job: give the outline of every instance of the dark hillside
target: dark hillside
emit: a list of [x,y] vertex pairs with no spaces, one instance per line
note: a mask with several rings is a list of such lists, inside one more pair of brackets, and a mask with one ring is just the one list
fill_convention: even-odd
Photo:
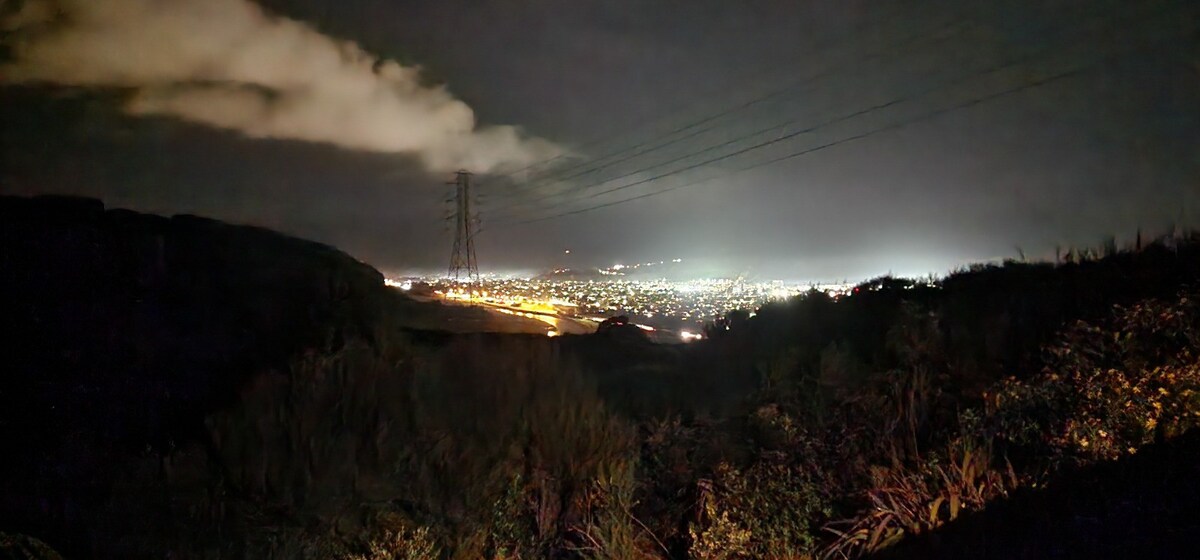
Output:
[[[0,529],[35,535],[70,556],[123,558],[181,556],[328,558],[345,543],[361,543],[379,515],[402,515],[441,527],[451,535],[469,535],[482,520],[478,506],[525,468],[557,474],[596,467],[560,456],[575,437],[610,433],[598,390],[631,415],[687,406],[695,394],[679,396],[663,374],[676,371],[675,352],[636,339],[479,334],[411,330],[413,324],[453,331],[491,323],[480,310],[415,302],[386,287],[378,271],[330,247],[259,229],[189,216],[161,217],[105,208],[100,201],[58,197],[0,198],[0,311],[7,325],[0,392],[0,435],[6,459],[0,466]],[[587,483],[568,484],[559,474],[564,504],[543,521],[546,535],[558,530],[559,516],[576,515],[570,501]],[[531,442],[525,418],[548,415],[569,434]],[[588,444],[623,449],[623,439],[604,436]]]
[[5,320],[17,329],[6,338],[9,380],[27,380],[31,383],[10,394],[12,406],[27,407],[9,421],[40,423],[67,407],[75,414],[108,396],[130,397],[130,390],[144,392],[141,402],[160,410],[129,410],[115,418],[107,411],[96,420],[109,425],[104,431],[163,445],[165,435],[185,426],[172,426],[170,417],[191,418],[220,404],[252,371],[280,364],[300,349],[342,338],[347,334],[369,335],[387,293],[379,272],[330,247],[247,226],[235,226],[192,216],[165,218],[120,210],[106,210],[98,200],[59,198],[0,198],[0,290]]
[[717,357],[701,363],[720,363],[727,371],[773,383],[776,389],[843,389],[860,384],[867,373],[902,367],[912,356],[896,350],[908,343],[919,342],[926,351],[936,349],[940,360],[954,372],[956,386],[976,393],[1000,377],[1039,371],[1043,349],[1065,325],[1077,320],[1093,320],[1107,315],[1113,305],[1128,305],[1150,298],[1173,297],[1180,287],[1200,283],[1200,241],[1193,236],[1163,237],[1126,250],[1109,249],[1055,264],[1006,261],[1001,265],[976,265],[954,273],[935,283],[885,277],[861,283],[852,293],[837,299],[815,292],[787,301],[765,305],[752,317],[735,313],[718,322],[707,351]]
[[417,302],[385,287],[379,272],[332,248],[259,229],[186,216],[166,218],[106,209],[97,200],[0,198],[0,312],[8,325],[0,371],[0,536],[28,549],[38,539],[71,557],[123,558],[672,558],[709,559],[957,556],[984,548],[995,557],[1040,557],[1114,549],[1170,552],[1195,525],[1195,429],[1200,428],[1200,243],[1183,236],[1052,265],[1016,263],[967,269],[935,283],[879,277],[840,298],[817,292],[755,310],[733,312],[708,326],[706,339],[690,345],[656,346],[634,328],[610,328],[586,337],[468,331],[494,321],[477,308]]
[[3,390],[0,394],[0,441],[4,441],[2,525],[11,528],[51,526],[75,534],[93,500],[103,500],[104,487],[89,482],[109,478],[119,463],[104,456],[108,453],[165,452],[202,431],[204,415],[226,405],[254,372],[279,366],[303,348],[322,346],[350,335],[368,336],[388,294],[379,272],[330,247],[252,227],[235,226],[192,216],[165,218],[106,208],[97,200],[48,197],[28,199],[4,197],[0,199],[0,310],[5,319]]

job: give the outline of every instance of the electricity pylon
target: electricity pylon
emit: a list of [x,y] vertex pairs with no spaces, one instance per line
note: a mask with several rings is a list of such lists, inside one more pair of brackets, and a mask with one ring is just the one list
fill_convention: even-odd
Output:
[[465,279],[470,282],[477,282],[479,277],[473,239],[477,230],[478,220],[471,210],[470,173],[464,170],[458,170],[455,181],[447,184],[455,185],[455,210],[452,218],[455,224],[454,239],[448,272],[448,277],[457,280]]

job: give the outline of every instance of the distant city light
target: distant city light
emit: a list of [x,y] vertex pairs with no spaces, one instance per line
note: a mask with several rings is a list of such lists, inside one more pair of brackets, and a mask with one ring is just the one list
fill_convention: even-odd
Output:
[[385,285],[391,287],[398,288],[404,291],[408,291],[412,289],[412,284],[410,281],[406,281],[400,282],[389,279],[385,279],[384,282]]
[[[688,342],[700,340],[703,326],[735,310],[745,310],[754,318],[758,309],[765,304],[816,290],[835,296],[848,293],[853,286],[846,284],[804,284],[775,281],[755,281],[744,278],[703,278],[684,281],[669,280],[665,278],[638,280],[623,276],[637,265],[621,265],[625,271],[619,273],[611,269],[599,269],[600,274],[608,270],[607,278],[582,280],[551,278],[486,277],[474,285],[466,286],[449,279],[427,278],[406,280],[411,285],[427,281],[432,293],[440,299],[488,306],[500,313],[545,322],[558,337],[565,333],[562,321],[581,323],[582,328],[593,327],[613,316],[622,315],[638,318],[645,325],[637,325],[659,340],[666,337]],[[400,285],[401,281],[393,281],[388,285]]]

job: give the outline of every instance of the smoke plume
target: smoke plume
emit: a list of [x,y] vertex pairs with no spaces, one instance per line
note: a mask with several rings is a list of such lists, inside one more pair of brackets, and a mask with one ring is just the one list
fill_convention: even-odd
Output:
[[442,87],[422,84],[418,69],[374,57],[355,44],[326,36],[304,23],[271,14],[249,0],[26,0],[19,10],[0,17],[0,29],[14,59],[0,69],[0,79],[13,83],[46,83],[84,87],[120,88],[133,92],[125,108],[130,114],[166,116],[240,132],[250,137],[288,139],[329,143],[349,149],[417,155],[430,170],[445,171],[463,167],[482,173],[499,167],[516,168],[555,156],[561,150],[549,141],[527,137],[513,126],[476,126],[473,110]]

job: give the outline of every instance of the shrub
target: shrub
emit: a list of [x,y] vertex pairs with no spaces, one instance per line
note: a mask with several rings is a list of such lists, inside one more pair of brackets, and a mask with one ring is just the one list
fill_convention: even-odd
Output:
[[1172,437],[1200,424],[1200,363],[1197,359],[1197,305],[1186,294],[1171,302],[1149,301],[1125,308],[1117,308],[1112,320],[1102,326],[1079,322],[1066,331],[1059,343],[1050,349],[1050,365],[1039,375],[1027,380],[1007,379],[989,393],[987,401],[997,436],[1060,461],[1083,463],[1117,458],[1157,439]]
[[352,555],[345,560],[432,560],[440,557],[441,551],[435,540],[431,535],[429,529],[425,527],[420,527],[413,529],[398,529],[385,531],[382,536],[368,544],[368,553]]
[[698,560],[739,560],[753,557],[751,540],[753,536],[751,532],[731,518],[729,510],[719,510],[715,502],[711,499],[703,501],[702,510],[702,523],[692,524],[688,527],[691,544],[688,557]]
[[594,480],[591,488],[586,495],[583,508],[584,518],[582,523],[572,528],[572,532],[582,543],[576,550],[585,558],[612,560],[640,560],[660,557],[658,553],[670,553],[655,533],[633,514],[633,509],[636,505],[637,480],[634,462],[630,460],[612,463]]
[[871,482],[862,494],[869,506],[852,518],[828,524],[825,528],[837,537],[822,551],[825,558],[849,558],[874,553],[890,546],[906,536],[928,532],[958,518],[961,512],[981,508],[992,499],[1004,495],[1018,484],[1015,474],[1002,472],[993,468],[993,459],[990,448],[980,445],[968,436],[953,441],[942,454],[932,453],[913,466],[875,467],[871,468]]
[[524,553],[531,553],[538,548],[535,536],[536,528],[527,503],[528,498],[524,478],[519,474],[514,476],[506,489],[493,503],[492,516],[490,523],[488,548],[492,557],[498,559],[521,558]]
[[746,554],[755,558],[793,558],[811,553],[815,547],[815,529],[830,513],[824,491],[807,466],[790,462],[784,453],[770,453],[743,471],[725,463],[719,465],[711,481],[705,485],[712,490],[703,493],[703,514],[701,523],[691,528],[693,557],[701,558],[739,558]]

